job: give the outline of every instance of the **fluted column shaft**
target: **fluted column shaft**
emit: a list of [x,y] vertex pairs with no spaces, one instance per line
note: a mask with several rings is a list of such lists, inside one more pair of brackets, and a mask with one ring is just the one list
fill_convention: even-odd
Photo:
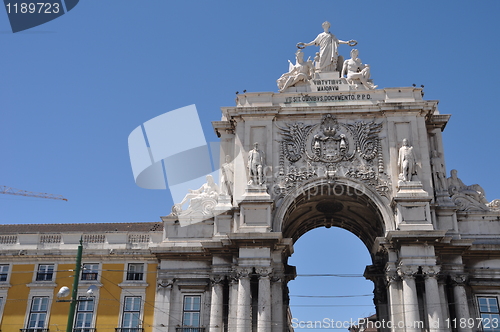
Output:
[[169,319],[171,315],[170,311],[171,303],[171,295],[172,287],[174,282],[171,278],[166,280],[161,280],[158,285],[157,292],[155,299],[155,303],[154,324],[155,327],[162,326],[169,326],[170,324]]
[[223,305],[223,276],[216,276],[212,278],[211,301],[210,319],[209,332],[222,332],[223,323],[222,319]]
[[236,332],[250,332],[252,319],[251,318],[251,296],[250,281],[250,277],[251,269],[238,269],[238,298],[237,313]]

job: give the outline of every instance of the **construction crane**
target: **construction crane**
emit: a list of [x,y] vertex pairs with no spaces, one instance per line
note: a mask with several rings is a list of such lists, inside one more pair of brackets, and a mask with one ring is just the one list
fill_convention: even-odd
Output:
[[42,193],[27,191],[6,186],[0,186],[0,194],[4,194],[17,195],[32,197],[45,198],[49,199],[62,200],[66,201],[68,200],[61,195],[55,195],[46,193]]

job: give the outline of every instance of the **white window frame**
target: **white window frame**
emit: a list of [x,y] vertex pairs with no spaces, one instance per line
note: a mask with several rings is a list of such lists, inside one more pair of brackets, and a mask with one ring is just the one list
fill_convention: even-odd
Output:
[[[488,329],[484,329],[481,325],[481,330],[485,332],[493,332],[500,331],[500,298],[499,294],[476,294],[477,313],[478,315],[477,317],[482,319],[482,314],[494,314],[498,315],[498,326],[494,329],[490,328]],[[479,300],[482,298],[493,298],[496,300],[497,304],[497,312],[482,312],[481,310]],[[490,321],[490,327],[493,327],[491,326],[491,322]]]
[[[124,277],[125,282],[145,282],[146,280],[146,273],[147,267],[146,263],[143,263],[131,262],[126,264],[125,276]],[[138,274],[141,273],[143,278],[139,279],[129,279],[129,275],[134,274]],[[141,266],[142,264],[142,272],[139,272],[131,271],[131,266]]]
[[[40,283],[45,283],[54,282],[56,279],[56,271],[57,265],[54,263],[41,263],[37,265],[37,268],[35,274],[34,272],[33,282]],[[39,273],[48,274],[47,272],[40,272],[41,265],[42,266],[51,266],[53,267],[52,272],[52,276],[50,280],[38,280],[38,277]]]
[[[133,331],[133,329],[142,329],[144,305],[144,297],[139,295],[131,294],[125,294],[123,297],[120,321],[120,325],[119,325],[123,332],[123,329],[132,329],[129,331]],[[126,316],[126,313],[132,313],[134,312],[138,312],[138,326],[124,326],[124,320]],[[133,310],[124,310],[126,309],[127,299],[133,299],[139,301],[139,311]]]
[[[100,264],[98,263],[83,263],[82,266],[80,278],[80,281],[85,283],[86,282],[95,282],[100,280]],[[91,274],[95,274],[95,279],[84,279],[84,275],[86,274],[91,275]],[[85,267],[86,265],[90,265],[94,266],[90,271],[92,272],[85,272]]]
[[[4,280],[0,280],[0,284],[4,284],[9,283],[10,279],[11,271],[11,265],[9,264],[0,264],[0,275],[4,274],[6,275],[6,279]],[[8,270],[6,272],[1,270],[6,270],[4,269]]]
[[[50,316],[51,299],[50,296],[38,295],[31,297],[28,306],[26,321],[24,325],[26,330],[27,329],[46,329],[48,325],[48,323]],[[34,313],[38,314],[41,313],[45,313],[44,325],[43,326],[39,326],[31,327],[29,325],[31,321],[32,314],[34,314]],[[45,311],[35,311],[37,312],[32,311],[35,298],[36,299],[46,299],[47,301],[46,306],[47,306]]]
[[[185,327],[200,328],[203,326],[202,323],[202,310],[203,294],[195,293],[183,293],[182,296],[182,326]],[[199,310],[191,309],[186,310],[186,298],[189,298],[187,297],[195,298],[199,298]],[[186,324],[185,317],[186,312],[187,313],[198,313],[198,326]]]
[[[86,310],[80,310],[80,305],[87,304],[91,301],[81,301],[88,297],[85,295],[79,295],[78,298],[80,300],[77,304],[75,312],[73,331],[78,332],[86,332],[93,331],[95,327],[96,312],[97,300],[95,296],[89,297],[92,299],[93,305],[92,311]],[[90,324],[90,326],[81,327],[77,327],[78,321],[77,317],[79,313],[84,313],[89,314],[90,312],[92,318]]]

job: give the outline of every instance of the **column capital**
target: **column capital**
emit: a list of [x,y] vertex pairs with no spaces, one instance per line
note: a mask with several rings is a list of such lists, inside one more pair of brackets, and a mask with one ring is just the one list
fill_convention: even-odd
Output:
[[236,278],[240,279],[249,278],[253,271],[253,268],[249,267],[236,267],[235,270]]
[[214,285],[217,284],[222,284],[225,279],[226,276],[225,275],[221,275],[217,274],[218,275],[214,275],[210,276],[211,283]]
[[260,278],[270,278],[273,272],[273,269],[270,267],[259,267],[257,268],[256,269],[256,273],[258,274]]
[[389,285],[400,280],[400,277],[398,273],[398,269],[396,267],[394,263],[389,263],[386,265],[385,272],[385,279],[388,285]]
[[163,288],[164,289],[172,289],[174,283],[174,279],[160,279],[157,285],[158,290],[159,289]]
[[450,274],[450,276],[453,286],[464,286],[468,280],[468,275],[465,273],[452,273],[454,274]]
[[400,265],[397,269],[397,274],[404,280],[410,279],[414,279],[414,275],[418,272],[419,266],[413,265]]
[[426,279],[429,278],[433,278],[437,279],[439,275],[441,268],[439,265],[436,265],[432,266],[422,266],[422,273],[424,274],[424,278]]

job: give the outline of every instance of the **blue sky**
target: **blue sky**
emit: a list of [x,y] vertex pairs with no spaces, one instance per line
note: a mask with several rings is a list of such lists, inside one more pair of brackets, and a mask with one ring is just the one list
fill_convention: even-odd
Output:
[[[468,1],[287,1],[180,1],[84,0],[70,12],[47,24],[16,34],[11,32],[6,13],[0,10],[0,38],[1,42],[0,91],[1,139],[0,184],[26,190],[64,195],[69,202],[5,195],[0,196],[0,223],[63,223],[155,221],[170,212],[172,201],[167,191],[141,189],[135,185],[128,156],[127,139],[132,130],[149,119],[183,106],[196,104],[207,140],[216,141],[210,122],[220,119],[220,106],[234,106],[235,91],[277,91],[275,80],[288,69],[287,59],[293,60],[296,42],[310,42],[321,30],[321,23],[328,19],[332,24],[331,31],[342,40],[356,39],[362,61],[371,64],[372,79],[380,88],[419,85],[425,85],[425,100],[440,100],[439,112],[453,115],[443,135],[447,170],[456,169],[465,184],[480,183],[486,191],[488,199],[500,198],[500,178],[498,174],[498,83],[500,75],[499,18],[500,2],[496,0]],[[303,275],[315,267],[319,273],[362,274],[369,259],[367,250],[355,236],[344,231],[319,229],[306,235],[297,242],[291,261]],[[369,282],[359,283],[363,278],[299,277],[290,286],[292,295],[337,295],[368,294],[373,286]],[[301,320],[338,316],[347,319],[373,313],[373,307],[338,307],[314,308],[292,307],[295,316]],[[292,298],[292,303],[314,303],[347,304],[347,299]],[[371,305],[371,297],[357,297],[353,304]],[[339,53],[348,57],[349,47],[341,45]],[[312,47],[305,56],[314,54]],[[318,249],[327,254],[317,255]]]

